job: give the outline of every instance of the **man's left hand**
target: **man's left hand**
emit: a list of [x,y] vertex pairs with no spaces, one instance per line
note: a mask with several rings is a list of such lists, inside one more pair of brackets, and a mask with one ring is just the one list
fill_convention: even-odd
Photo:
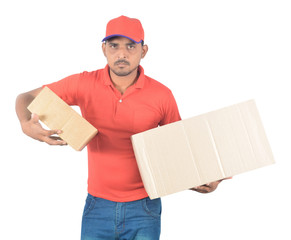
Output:
[[208,193],[213,192],[222,181],[227,179],[231,179],[233,177],[229,177],[229,178],[222,179],[217,181],[206,184],[196,187],[189,189],[195,191],[196,191],[200,193]]

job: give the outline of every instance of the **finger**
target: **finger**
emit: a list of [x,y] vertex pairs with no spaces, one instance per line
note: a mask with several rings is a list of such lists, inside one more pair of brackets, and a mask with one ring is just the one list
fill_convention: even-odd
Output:
[[197,192],[202,193],[209,193],[210,191],[210,189],[204,188],[203,188],[196,189]]
[[42,128],[38,130],[39,132],[40,138],[42,141],[46,141],[46,138],[48,138],[52,136],[53,135],[59,134],[57,133],[60,131],[56,130],[47,130],[41,127]]
[[39,122],[39,116],[37,114],[33,113],[31,115],[31,120],[35,123]]
[[59,140],[57,141],[63,140],[59,137],[55,136],[50,136],[48,137],[54,140]]
[[62,138],[55,136],[50,136],[48,137],[54,140],[61,141],[65,142]]
[[65,141],[58,137],[50,136],[48,138],[47,136],[44,140],[44,142],[45,142],[50,145],[67,145],[67,143]]
[[52,136],[56,134],[60,134],[63,132],[60,130],[47,130],[43,129],[42,132],[42,141],[45,142],[50,145],[67,145],[67,143],[62,139],[58,136]]
[[201,186],[196,187],[196,190],[200,192],[209,192],[210,188],[210,187],[205,185],[201,185]]
[[199,189],[206,190],[207,190],[211,188],[211,185],[203,185],[199,187],[201,188]]
[[44,135],[49,136],[56,134],[61,134],[62,132],[62,130],[45,130],[46,132],[47,133]]
[[204,185],[197,186],[190,189],[197,190],[199,190],[207,188],[209,188],[209,185],[208,187],[205,183]]
[[[55,130],[47,130],[42,128],[43,130],[42,134],[46,136],[48,136],[56,134],[61,134],[62,132],[63,131],[59,129]],[[38,126],[39,124],[39,116],[37,114],[33,113],[31,115],[31,119],[33,123],[37,123]]]

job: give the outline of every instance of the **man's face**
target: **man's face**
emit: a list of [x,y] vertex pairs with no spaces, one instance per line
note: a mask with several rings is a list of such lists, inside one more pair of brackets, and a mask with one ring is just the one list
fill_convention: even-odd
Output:
[[116,75],[121,77],[130,75],[130,74],[135,72],[139,65],[142,58],[146,55],[147,49],[146,45],[142,46],[141,43],[137,44],[134,42],[124,37],[114,37],[114,38],[107,40],[107,42],[102,44],[102,49],[104,54],[106,58],[111,71]]

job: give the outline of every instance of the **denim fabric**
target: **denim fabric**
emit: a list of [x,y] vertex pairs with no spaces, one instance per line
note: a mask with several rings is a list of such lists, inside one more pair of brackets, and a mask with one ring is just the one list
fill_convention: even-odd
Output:
[[161,199],[157,199],[151,200],[147,198],[131,202],[115,202],[95,197],[89,194],[88,195],[83,213],[81,237],[81,240],[159,240],[160,235],[161,217]]

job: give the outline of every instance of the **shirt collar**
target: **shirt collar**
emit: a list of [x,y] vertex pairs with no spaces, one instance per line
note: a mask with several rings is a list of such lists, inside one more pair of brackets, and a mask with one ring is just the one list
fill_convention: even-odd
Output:
[[[143,88],[145,79],[144,70],[142,67],[142,66],[139,65],[139,72],[140,74],[138,79],[134,85],[132,85],[136,88]],[[112,85],[110,86],[114,87],[109,74],[109,68],[108,63],[104,69],[104,85],[109,85],[107,86]]]

